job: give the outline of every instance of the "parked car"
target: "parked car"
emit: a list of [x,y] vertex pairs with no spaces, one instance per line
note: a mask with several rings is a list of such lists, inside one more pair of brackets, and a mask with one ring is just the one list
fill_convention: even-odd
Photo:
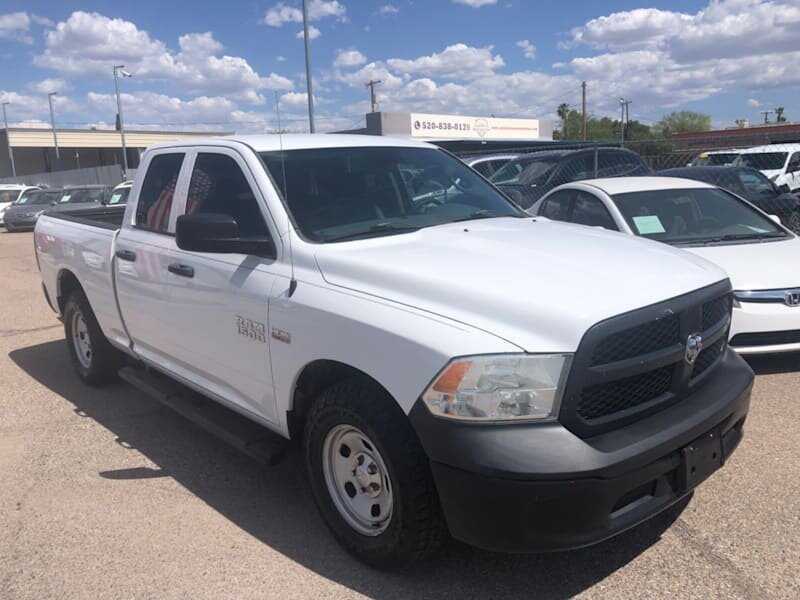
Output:
[[649,174],[651,170],[637,153],[628,150],[616,148],[585,148],[576,150],[550,150],[521,155],[494,173],[490,179],[497,186],[522,208],[529,208],[548,191],[567,182],[598,177],[630,176]]
[[38,186],[30,186],[19,184],[0,184],[0,226],[4,225],[4,213],[9,206],[28,192],[40,189]]
[[111,192],[110,186],[101,185],[91,185],[71,186],[63,188],[62,193],[58,200],[50,210],[53,212],[58,212],[74,208],[78,205],[84,208],[98,208],[106,205]]
[[688,167],[715,166],[727,166],[732,164],[742,151],[738,149],[725,149],[727,150],[709,151],[700,153],[689,163]]
[[741,152],[734,162],[733,166],[750,167],[760,171],[780,188],[784,188],[784,191],[796,192],[800,191],[800,144],[774,144],[750,148]]
[[746,167],[720,167],[702,167],[670,169],[658,172],[660,176],[678,177],[703,181],[723,188],[747,200],[768,214],[778,216],[782,224],[797,234],[800,234],[800,199],[797,195],[782,191],[777,186],[758,170]]
[[124,181],[113,188],[106,203],[108,205],[121,205],[126,204],[132,187],[133,181]]
[[[117,374],[252,454],[271,446],[268,429],[302,446],[313,496],[329,529],[348,551],[370,564],[394,569],[433,554],[446,535],[498,552],[567,549],[599,542],[654,515],[682,498],[727,461],[741,439],[754,374],[724,343],[731,307],[731,284],[719,266],[667,246],[595,230],[531,219],[479,175],[444,150],[417,141],[353,135],[270,135],[178,141],[151,147],[144,153],[127,207],[80,208],[42,215],[36,226],[35,244],[47,301],[63,320],[69,355],[78,377],[97,386]],[[204,404],[187,397],[187,387],[212,399]],[[221,417],[212,400],[241,414]]]
[[[800,269],[796,266],[800,255],[800,239],[754,206],[728,191],[699,181],[666,177],[637,177],[591,180],[561,186],[543,198],[534,213],[556,220],[604,228],[670,244],[712,261],[726,270],[731,278],[735,298],[729,344],[741,354],[759,354],[800,350]],[[681,277],[681,273],[663,271],[664,277]]]
[[465,157],[461,159],[469,166],[485,177],[490,178],[494,173],[505,165],[510,161],[518,157],[520,153],[497,153],[493,154],[488,154]]
[[5,211],[5,226],[8,232],[33,229],[40,215],[57,203],[63,194],[63,189],[32,190],[23,195]]

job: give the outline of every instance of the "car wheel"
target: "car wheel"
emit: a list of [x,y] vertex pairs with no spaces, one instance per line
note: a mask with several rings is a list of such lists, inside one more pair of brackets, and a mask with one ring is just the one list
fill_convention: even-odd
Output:
[[788,222],[788,228],[792,230],[795,233],[800,235],[800,210],[796,210],[791,213]]
[[91,385],[100,385],[114,380],[124,361],[124,355],[110,344],[101,329],[85,295],[81,290],[72,293],[66,301],[63,316],[66,340],[69,354],[75,370],[83,381]]
[[382,569],[396,569],[408,566],[429,556],[444,541],[446,531],[435,487],[426,456],[406,416],[388,394],[374,382],[357,378],[334,384],[313,404],[307,419],[305,433],[305,449],[307,468],[314,499],[327,525],[344,548],[364,562]]

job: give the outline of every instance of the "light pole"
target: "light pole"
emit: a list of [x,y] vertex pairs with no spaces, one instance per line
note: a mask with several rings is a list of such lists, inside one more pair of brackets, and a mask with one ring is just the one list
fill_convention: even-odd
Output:
[[118,114],[123,156],[123,179],[127,179],[128,169],[127,151],[125,139],[124,127],[118,79],[119,75],[129,78],[133,76],[128,72],[123,70],[124,65],[115,65],[113,68]]
[[52,102],[53,97],[58,93],[56,92],[50,92],[48,96],[51,118],[51,122],[55,147],[56,161],[57,166],[60,167],[60,155],[55,124],[54,117],[53,100]]
[[10,141],[10,135],[7,118],[6,111],[6,106],[11,103],[7,101],[2,103],[3,115],[4,122],[7,141],[8,152],[10,160],[11,168],[13,177],[16,177],[15,165],[14,160],[12,148]]
[[315,132],[313,94],[311,74],[310,42],[308,24],[308,20],[307,1],[303,0],[302,5],[304,35],[305,51],[305,60],[307,84],[308,107],[309,119],[309,124],[310,134]]

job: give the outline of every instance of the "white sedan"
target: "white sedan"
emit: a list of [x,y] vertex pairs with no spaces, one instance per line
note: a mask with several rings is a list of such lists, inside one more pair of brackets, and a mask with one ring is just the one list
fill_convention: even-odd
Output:
[[[634,235],[680,247],[714,262],[726,270],[733,284],[734,302],[729,344],[741,354],[761,354],[800,350],[800,239],[779,224],[776,218],[764,213],[736,195],[711,185],[693,180],[662,177],[625,177],[589,180],[566,184],[552,190],[527,211],[531,214],[587,226],[595,226]],[[680,273],[664,273],[664,277],[680,277]]]

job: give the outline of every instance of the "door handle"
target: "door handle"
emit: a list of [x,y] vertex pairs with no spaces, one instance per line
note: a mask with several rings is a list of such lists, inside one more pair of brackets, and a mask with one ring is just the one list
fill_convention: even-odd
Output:
[[171,263],[168,267],[169,272],[179,276],[191,278],[194,277],[194,268],[190,266],[184,264],[176,263]]
[[122,249],[118,249],[115,253],[116,257],[122,260],[132,262],[136,262],[136,254],[134,251]]

